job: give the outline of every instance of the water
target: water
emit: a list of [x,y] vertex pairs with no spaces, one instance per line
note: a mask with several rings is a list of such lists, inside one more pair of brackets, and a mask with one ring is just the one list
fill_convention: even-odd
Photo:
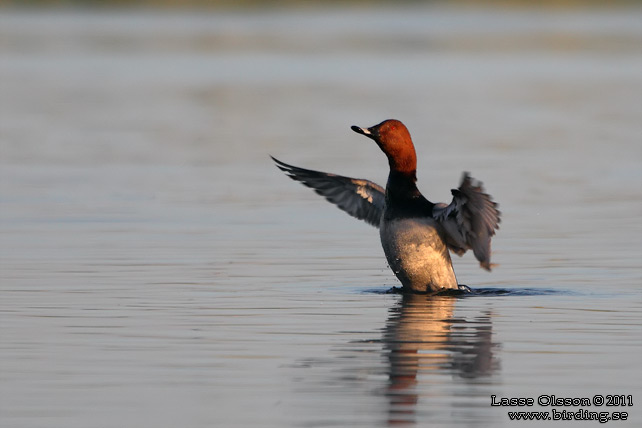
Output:
[[[5,427],[266,427],[385,426],[403,423],[419,426],[512,426],[508,410],[577,411],[579,406],[539,406],[538,396],[579,397],[614,394],[632,395],[633,406],[588,408],[592,411],[627,411],[628,421],[610,423],[634,427],[642,421],[641,321],[642,297],[642,72],[640,10],[560,11],[518,11],[418,8],[191,13],[121,12],[1,12],[0,16],[0,231],[1,235],[0,422]],[[493,244],[494,272],[483,272],[470,254],[453,260],[459,281],[481,292],[469,298],[406,296],[384,293],[398,283],[386,266],[376,230],[349,217],[285,176],[272,165],[268,153],[300,166],[386,182],[386,160],[374,144],[350,131],[349,125],[369,126],[391,116],[405,121],[414,137],[419,158],[419,187],[432,201],[446,201],[464,169],[483,181],[504,212],[501,228]],[[491,396],[535,398],[535,406],[509,409],[491,406]]]

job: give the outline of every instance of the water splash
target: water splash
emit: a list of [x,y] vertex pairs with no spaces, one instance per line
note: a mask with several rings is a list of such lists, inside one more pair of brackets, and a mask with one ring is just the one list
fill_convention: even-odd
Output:
[[[490,287],[478,288],[471,288],[460,283],[458,290],[445,290],[438,292],[432,294],[436,296],[450,296],[459,298],[482,297],[526,296],[557,295],[568,295],[577,294],[566,290],[547,289],[535,288],[494,288]],[[408,293],[401,287],[391,287],[393,288],[383,290],[379,289],[372,289],[362,290],[361,293],[386,294],[393,294],[402,295]],[[424,293],[429,295],[430,293]]]

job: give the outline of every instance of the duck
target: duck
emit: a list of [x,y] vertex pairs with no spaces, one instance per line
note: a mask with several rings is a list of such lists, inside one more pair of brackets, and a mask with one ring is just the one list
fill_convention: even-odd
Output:
[[292,179],[310,188],[348,214],[378,228],[382,247],[389,267],[402,285],[401,291],[415,293],[433,293],[465,291],[471,289],[458,283],[452,264],[450,252],[461,256],[470,249],[482,268],[491,271],[491,239],[499,228],[501,214],[496,203],[485,191],[481,182],[472,178],[468,172],[463,173],[459,187],[451,190],[452,200],[449,204],[431,202],[417,189],[417,158],[410,132],[400,120],[389,119],[368,128],[352,126],[352,130],[373,140],[386,156],[389,164],[389,174],[385,188],[371,181],[297,167],[281,161],[271,156],[277,167]]

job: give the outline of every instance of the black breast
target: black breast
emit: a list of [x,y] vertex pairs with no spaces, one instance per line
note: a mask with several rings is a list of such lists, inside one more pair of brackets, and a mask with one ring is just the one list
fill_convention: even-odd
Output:
[[434,204],[427,200],[419,191],[416,186],[416,177],[415,173],[409,174],[391,172],[389,176],[386,188],[386,206],[384,212],[384,220],[388,221],[394,219],[431,216]]

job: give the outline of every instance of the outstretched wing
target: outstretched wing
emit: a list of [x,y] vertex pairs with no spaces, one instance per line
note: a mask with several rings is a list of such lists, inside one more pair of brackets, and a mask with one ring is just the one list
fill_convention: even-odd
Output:
[[356,179],[323,172],[305,169],[286,164],[271,156],[277,167],[286,173],[289,177],[306,185],[350,215],[364,221],[378,228],[385,204],[385,190],[380,186],[368,180]]
[[453,198],[452,202],[448,205],[442,203],[436,205],[433,209],[433,217],[441,223],[446,233],[446,243],[451,250],[460,255],[471,249],[483,268],[491,270],[490,256],[491,238],[499,227],[500,219],[500,213],[497,208],[497,204],[491,200],[491,196],[484,192],[482,183],[472,178],[465,171],[460,187],[452,190]]

